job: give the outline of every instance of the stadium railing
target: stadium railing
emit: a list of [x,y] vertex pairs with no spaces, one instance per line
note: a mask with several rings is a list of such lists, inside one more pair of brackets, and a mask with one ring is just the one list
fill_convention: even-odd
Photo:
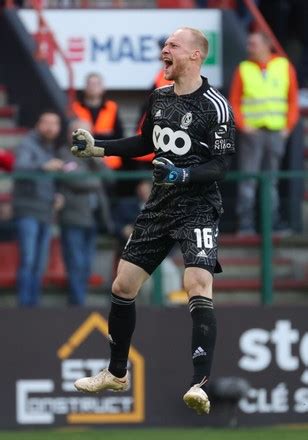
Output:
[[[260,239],[260,268],[261,277],[260,302],[265,305],[269,305],[273,304],[274,298],[274,292],[273,253],[273,246],[275,242],[273,238],[272,231],[271,196],[271,187],[273,179],[308,179],[308,171],[281,171],[276,173],[268,172],[263,172],[254,174],[235,171],[227,173],[226,181],[237,181],[248,179],[255,179],[258,181],[260,190],[259,197],[259,205],[260,231],[259,235]],[[145,171],[136,171],[132,172],[124,171],[119,171],[112,173],[108,172],[96,173],[80,173],[80,177],[85,177],[89,175],[99,177],[107,181],[111,179],[119,181],[137,180],[150,177],[152,173]],[[58,173],[51,173],[47,175],[41,173],[15,172],[8,174],[6,173],[0,174],[0,180],[9,178],[18,179],[32,178],[43,179],[52,177],[56,177],[60,179],[68,179],[71,177]],[[164,293],[162,290],[162,275],[159,267],[154,274],[154,286],[151,300],[152,304],[159,305],[164,304]]]

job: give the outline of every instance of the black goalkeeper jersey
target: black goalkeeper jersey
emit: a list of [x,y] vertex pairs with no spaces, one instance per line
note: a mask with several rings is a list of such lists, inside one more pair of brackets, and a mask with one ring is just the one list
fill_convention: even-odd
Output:
[[[198,90],[191,94],[178,96],[174,92],[173,86],[167,86],[155,90],[151,96],[149,106],[142,127],[142,135],[153,147],[156,157],[164,157],[172,161],[176,166],[184,168],[197,166],[206,163],[218,155],[233,154],[235,150],[234,140],[235,136],[235,129],[234,120],[231,108],[226,99],[214,88],[209,85],[207,79],[203,77],[203,84]],[[154,185],[150,198],[146,205],[145,210],[154,213],[162,210],[175,214],[202,212],[210,203],[219,214],[223,213],[221,195],[217,183],[210,184],[200,183],[189,183],[181,185]]]

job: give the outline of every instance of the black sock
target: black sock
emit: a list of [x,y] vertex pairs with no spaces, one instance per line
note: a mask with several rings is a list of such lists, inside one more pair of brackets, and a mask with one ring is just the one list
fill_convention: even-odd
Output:
[[214,313],[212,299],[202,296],[194,296],[189,301],[189,308],[193,322],[192,337],[192,356],[194,371],[194,373],[191,385],[199,384],[202,383],[202,389],[208,381],[210,373],[213,358],[216,336],[216,319]]
[[135,328],[136,316],[135,299],[125,299],[113,294],[111,296],[111,308],[108,321],[111,354],[110,363],[108,369],[114,376],[119,377],[125,376],[127,369],[127,362],[131,339],[133,333]]

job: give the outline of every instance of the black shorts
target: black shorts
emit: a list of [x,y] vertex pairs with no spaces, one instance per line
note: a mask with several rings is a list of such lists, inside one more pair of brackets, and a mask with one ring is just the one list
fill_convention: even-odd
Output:
[[215,209],[209,206],[204,212],[193,215],[189,214],[179,217],[168,215],[151,216],[142,212],[137,218],[135,223],[134,230],[125,247],[122,254],[122,259],[130,262],[144,269],[147,273],[151,274],[169,253],[176,242],[179,243],[183,256],[185,267],[198,267],[203,268],[212,273],[216,273],[223,272],[217,258],[217,246],[219,218]]

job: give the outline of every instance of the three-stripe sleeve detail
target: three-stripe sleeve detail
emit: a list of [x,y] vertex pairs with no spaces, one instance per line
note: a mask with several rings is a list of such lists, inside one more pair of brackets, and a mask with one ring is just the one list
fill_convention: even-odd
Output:
[[207,90],[204,94],[204,96],[210,100],[213,104],[216,110],[217,114],[217,119],[218,123],[225,123],[229,121],[230,114],[229,113],[229,108],[227,100],[219,93],[214,89],[211,86],[211,88]]

